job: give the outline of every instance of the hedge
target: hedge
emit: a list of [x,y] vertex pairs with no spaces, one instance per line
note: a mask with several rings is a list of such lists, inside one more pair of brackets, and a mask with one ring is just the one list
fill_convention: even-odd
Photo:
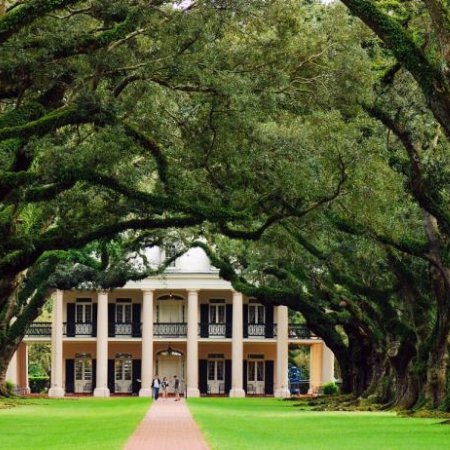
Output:
[[29,376],[29,384],[31,393],[41,393],[47,391],[49,387],[49,377],[45,376]]

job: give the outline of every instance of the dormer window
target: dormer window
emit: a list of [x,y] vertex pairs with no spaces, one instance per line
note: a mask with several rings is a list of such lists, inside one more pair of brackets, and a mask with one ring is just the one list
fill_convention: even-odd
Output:
[[[169,260],[169,259],[174,257],[177,253],[177,246],[174,244],[167,244],[165,247],[165,261]],[[173,262],[172,260],[168,266],[169,267],[176,267],[176,261],[174,258]]]

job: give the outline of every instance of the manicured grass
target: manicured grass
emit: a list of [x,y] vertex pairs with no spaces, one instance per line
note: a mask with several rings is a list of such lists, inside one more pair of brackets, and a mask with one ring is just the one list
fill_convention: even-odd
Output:
[[148,409],[150,404],[149,399],[131,397],[129,398],[117,398],[99,399],[89,398],[18,400],[19,406],[8,409],[0,409],[0,449],[11,450],[21,449],[46,450],[56,449],[61,450],[121,449]]
[[224,398],[208,399],[188,399],[191,412],[214,450],[287,450],[292,449],[301,450],[450,450],[450,425],[439,424],[443,420],[398,417],[395,413],[365,412],[318,412],[301,410],[291,402],[274,399],[228,399]]

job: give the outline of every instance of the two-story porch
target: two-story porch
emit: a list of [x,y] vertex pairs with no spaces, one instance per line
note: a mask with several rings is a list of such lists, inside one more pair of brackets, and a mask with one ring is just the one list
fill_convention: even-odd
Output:
[[171,274],[159,279],[149,279],[139,283],[129,283],[122,289],[106,292],[57,291],[54,296],[52,324],[36,323],[30,329],[24,343],[48,341],[51,336],[52,350],[52,374],[50,396],[62,396],[66,394],[92,394],[98,396],[135,393],[145,397],[151,394],[151,381],[155,373],[172,381],[175,374],[182,382],[182,389],[189,396],[220,394],[233,396],[262,395],[288,396],[288,345],[305,345],[311,347],[311,391],[317,390],[320,385],[332,378],[332,356],[323,343],[302,326],[288,324],[288,309],[282,306],[263,305],[232,290],[230,285],[215,274]]

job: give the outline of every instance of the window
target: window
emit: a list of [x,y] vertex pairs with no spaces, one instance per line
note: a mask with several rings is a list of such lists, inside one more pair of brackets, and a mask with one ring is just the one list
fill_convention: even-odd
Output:
[[225,315],[225,304],[210,304],[209,307],[209,322],[212,324],[224,324],[226,316]]
[[115,360],[115,380],[118,381],[130,381],[132,378],[132,362],[131,357],[124,358],[122,357]]
[[[165,247],[165,259],[166,261],[176,256],[177,252],[177,246],[174,244],[167,244]],[[172,260],[168,266],[169,267],[176,267],[176,261],[174,258],[173,262]]]
[[132,321],[132,305],[130,304],[123,304],[117,303],[116,306],[116,323],[131,323]]
[[262,361],[248,361],[248,382],[263,381],[264,381],[264,362]]
[[223,381],[224,379],[224,361],[222,360],[209,360],[208,363],[208,381]]
[[75,358],[75,381],[92,381],[92,358],[88,357]]
[[249,324],[257,325],[266,323],[265,322],[265,309],[263,305],[253,304],[249,304],[248,307],[248,316]]
[[92,305],[90,304],[78,303],[76,305],[76,323],[92,323]]
[[215,362],[217,361],[208,361],[208,380],[210,381],[214,381],[215,379]]

